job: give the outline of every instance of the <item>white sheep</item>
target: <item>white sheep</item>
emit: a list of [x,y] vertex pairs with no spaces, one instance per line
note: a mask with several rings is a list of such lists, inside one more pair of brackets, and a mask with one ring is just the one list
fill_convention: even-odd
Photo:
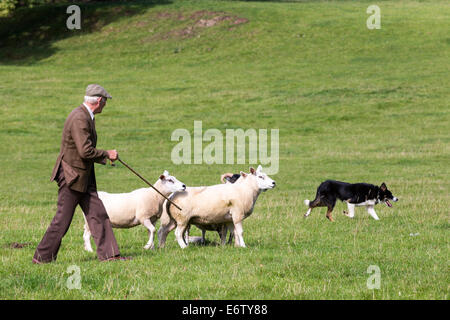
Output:
[[[215,231],[218,233],[221,240],[221,244],[225,246],[228,229],[226,222],[222,224],[215,224],[209,225],[193,224],[203,232],[201,237],[189,236],[191,224],[188,226],[185,232],[185,242],[199,243],[204,244],[206,241],[205,235],[207,231]],[[175,221],[171,219],[167,213],[167,199],[163,205],[163,211],[160,220],[161,224],[160,228],[158,232],[158,237],[159,247],[163,248],[165,245],[166,238],[169,232],[175,229],[176,225]],[[222,175],[220,179],[222,183],[234,183],[240,176],[240,174],[226,173]],[[228,242],[229,245],[234,237],[234,235],[230,231],[230,236]]]
[[[186,238],[186,243],[191,242],[199,242],[203,245],[206,241],[205,237],[206,231],[215,231],[218,233],[221,240],[221,244],[225,246],[228,229],[226,223],[221,224],[214,224],[210,225],[194,224],[197,228],[201,230],[202,234],[201,238],[195,237],[189,237],[190,229],[190,224],[186,231],[185,240]],[[234,183],[240,178],[240,174],[226,173],[222,175],[220,179],[222,183]],[[235,236],[231,232],[229,237],[228,244],[230,244]],[[168,214],[165,210],[163,213]]]
[[[156,229],[154,225],[156,221],[160,218],[162,212],[162,208],[165,198],[159,194],[152,188],[148,188],[141,188],[128,193],[118,193],[116,194],[99,191],[98,196],[102,201],[110,220],[112,227],[117,228],[129,228],[134,227],[140,224],[144,225],[149,231],[149,239],[144,249],[154,249],[154,236]],[[165,171],[155,183],[154,187],[167,197],[174,192],[185,190],[187,186]],[[83,237],[85,251],[93,252],[90,240],[91,234],[85,217],[84,233]]]
[[[218,233],[221,240],[221,244],[224,245],[226,241],[226,237],[228,230],[226,223],[221,224],[215,224],[209,225],[193,224],[202,231],[202,237],[191,237],[189,234],[191,225],[188,226],[185,233],[185,239],[186,243],[191,242],[199,242],[203,244],[206,242],[205,235],[207,231],[215,231]],[[165,245],[166,238],[169,232],[175,229],[176,225],[175,221],[171,219],[167,213],[166,207],[167,205],[167,199],[163,205],[163,211],[160,220],[161,224],[160,228],[158,232],[159,247],[163,248]],[[233,183],[241,176],[238,174],[226,173],[221,175],[221,179],[222,183]],[[234,236],[231,232],[228,242],[230,244]]]
[[182,212],[172,205],[168,204],[165,209],[171,222],[161,221],[161,227],[157,234],[160,242],[160,246],[164,246],[165,241],[168,232],[176,226],[175,236],[181,248],[185,248],[187,244],[184,238],[185,231],[190,224],[201,225],[226,224],[231,233],[235,232],[235,246],[245,247],[245,243],[243,237],[243,232],[242,221],[252,213],[256,200],[261,192],[275,187],[275,181],[262,172],[261,166],[256,170],[250,167],[250,175],[241,171],[241,177],[233,184],[225,184],[202,187],[189,187],[184,191],[180,192],[176,192],[169,198],[183,209]]

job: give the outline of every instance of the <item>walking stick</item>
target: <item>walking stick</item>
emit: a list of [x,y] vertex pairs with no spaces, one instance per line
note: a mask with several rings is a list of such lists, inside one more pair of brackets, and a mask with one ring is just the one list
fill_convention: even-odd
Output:
[[118,157],[117,160],[121,163],[136,175],[141,179],[147,184],[151,187],[168,201],[181,211],[182,211],[182,209],[168,198],[164,195],[150,183],[138,173],[134,170]]

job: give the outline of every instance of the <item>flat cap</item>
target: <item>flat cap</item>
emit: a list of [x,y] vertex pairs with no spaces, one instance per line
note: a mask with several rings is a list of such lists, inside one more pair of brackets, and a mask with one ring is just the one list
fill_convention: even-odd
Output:
[[112,99],[112,96],[101,86],[97,84],[91,84],[87,86],[86,91],[86,96],[101,96],[110,99]]

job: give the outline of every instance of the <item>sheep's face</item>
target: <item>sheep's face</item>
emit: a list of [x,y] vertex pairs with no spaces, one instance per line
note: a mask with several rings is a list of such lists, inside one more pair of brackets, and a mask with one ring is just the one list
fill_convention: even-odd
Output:
[[254,168],[250,168],[250,175],[248,176],[253,176],[256,180],[259,189],[263,191],[274,188],[276,186],[276,182],[263,172],[262,168],[260,164],[256,170]]
[[179,191],[183,191],[186,189],[186,185],[178,180],[173,176],[169,175],[168,171],[166,170],[160,177],[161,182],[164,187],[167,191],[171,193]]

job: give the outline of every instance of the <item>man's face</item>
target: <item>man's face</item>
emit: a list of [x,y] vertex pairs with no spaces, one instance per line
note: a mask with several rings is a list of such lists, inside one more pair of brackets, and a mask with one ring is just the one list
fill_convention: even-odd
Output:
[[101,113],[106,104],[107,98],[103,97],[100,97],[98,101],[98,105],[97,105],[98,107],[96,109],[93,113],[95,114],[97,113]]

